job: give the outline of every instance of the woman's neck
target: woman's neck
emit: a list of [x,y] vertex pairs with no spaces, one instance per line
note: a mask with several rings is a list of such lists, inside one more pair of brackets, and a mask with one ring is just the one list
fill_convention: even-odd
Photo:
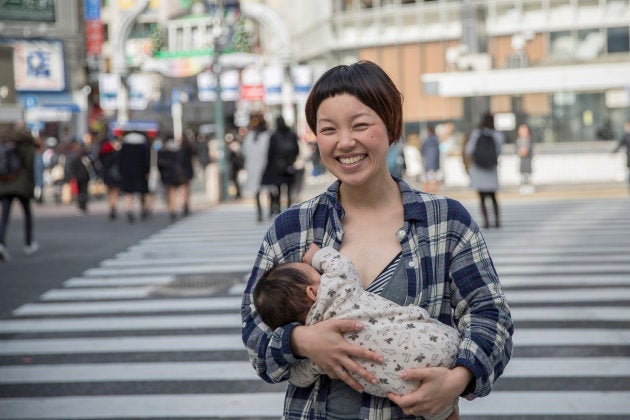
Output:
[[372,181],[371,183],[358,186],[355,187],[347,184],[341,183],[339,191],[339,199],[346,212],[352,209],[372,209],[385,208],[394,205],[398,205],[402,203],[400,192],[397,182],[388,174],[387,177],[377,180]]

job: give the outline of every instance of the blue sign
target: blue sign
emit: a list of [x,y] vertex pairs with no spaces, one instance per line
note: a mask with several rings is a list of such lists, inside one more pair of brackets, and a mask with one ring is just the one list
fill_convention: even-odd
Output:
[[32,95],[26,95],[24,98],[24,108],[26,109],[30,109],[34,108],[38,106],[38,101],[36,96]]
[[85,20],[100,20],[100,14],[101,0],[84,0],[84,10]]
[[44,123],[40,121],[31,121],[26,124],[29,131],[33,132],[34,131],[40,131],[44,129]]

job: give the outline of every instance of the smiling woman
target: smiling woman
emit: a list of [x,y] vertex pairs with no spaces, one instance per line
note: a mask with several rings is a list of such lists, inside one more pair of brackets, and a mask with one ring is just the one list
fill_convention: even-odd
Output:
[[[415,190],[388,171],[386,159],[389,146],[402,136],[402,96],[388,75],[374,63],[363,61],[330,69],[315,83],[306,104],[306,119],[316,138],[323,163],[337,179],[325,192],[280,214],[264,237],[244,294],[242,306],[243,340],[259,376],[267,382],[281,382],[290,378],[293,367],[306,358],[323,372],[311,386],[288,385],[284,410],[285,418],[398,418],[422,416],[436,420],[459,395],[473,398],[487,395],[511,358],[513,325],[506,300],[479,227],[460,202]],[[416,381],[422,385],[410,393],[383,397],[366,394],[358,379],[371,384],[384,380],[355,361],[360,358],[378,365],[389,357],[389,350],[379,354],[345,339],[343,334],[362,330],[362,323],[353,319],[329,319],[309,326],[293,323],[272,329],[262,321],[253,304],[252,293],[258,281],[267,270],[282,263],[301,261],[313,242],[320,247],[332,246],[352,261],[365,289],[401,305],[414,305],[425,309],[431,317],[456,328],[462,338],[457,357],[452,366],[408,369],[400,372],[400,379]],[[458,413],[450,412],[448,419],[458,419]]]

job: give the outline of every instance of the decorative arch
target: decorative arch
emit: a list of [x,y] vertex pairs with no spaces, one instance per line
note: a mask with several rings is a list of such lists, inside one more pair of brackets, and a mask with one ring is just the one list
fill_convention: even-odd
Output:
[[278,14],[274,10],[263,4],[251,2],[241,2],[240,6],[241,14],[246,17],[258,22],[265,28],[271,32],[278,41],[281,47],[274,51],[270,51],[273,57],[277,58],[283,65],[289,65],[292,60],[292,51],[291,40],[286,26]]

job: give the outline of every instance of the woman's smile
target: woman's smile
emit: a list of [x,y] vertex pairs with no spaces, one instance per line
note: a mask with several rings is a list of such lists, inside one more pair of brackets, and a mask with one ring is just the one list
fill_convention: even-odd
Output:
[[346,156],[341,156],[337,157],[337,160],[343,165],[349,166],[353,166],[357,164],[367,158],[367,154],[358,154],[360,155]]

